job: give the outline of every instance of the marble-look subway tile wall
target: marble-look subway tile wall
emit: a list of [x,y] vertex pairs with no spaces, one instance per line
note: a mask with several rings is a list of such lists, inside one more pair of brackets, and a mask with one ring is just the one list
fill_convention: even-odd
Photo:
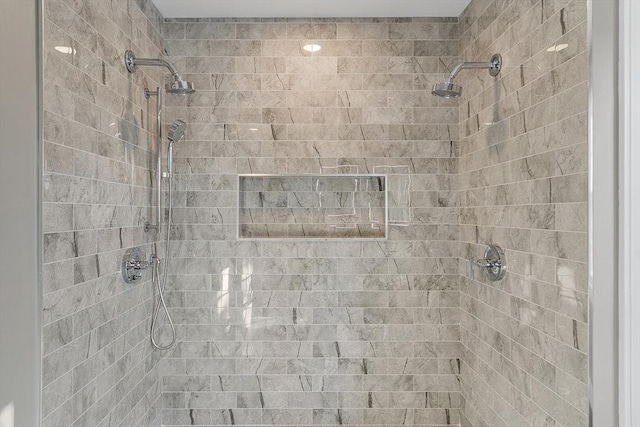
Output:
[[[148,0],[89,1],[44,0],[44,145],[43,228],[44,234],[42,362],[43,366],[42,414],[44,426],[61,427],[65,426],[160,425],[160,383],[159,362],[163,353],[151,350],[148,337],[153,292],[149,280],[134,286],[125,284],[119,274],[121,258],[128,247],[143,246],[150,253],[152,239],[143,232],[143,221],[151,215],[152,139],[147,129],[155,129],[155,123],[149,123],[143,88],[155,88],[162,79],[162,70],[144,70],[130,76],[123,64],[124,49],[133,49],[138,55],[157,57],[161,54],[161,29],[164,20]],[[156,111],[152,99],[150,110]]]
[[587,114],[586,0],[473,0],[460,19],[460,52],[463,59],[469,61],[487,61],[494,52],[503,54],[504,68],[498,79],[492,79],[486,71],[463,72],[458,79],[464,88],[460,104],[460,198],[461,274],[468,277],[469,257],[482,258],[484,244],[495,243],[505,248],[509,271],[504,281],[492,284],[477,270],[476,280],[466,279],[461,287],[461,312],[463,425],[486,426],[542,425],[588,426],[587,247]]
[[[459,379],[461,363],[458,254],[459,214],[458,171],[458,102],[432,97],[431,84],[442,79],[458,59],[458,21],[454,19],[295,20],[169,20],[165,21],[166,54],[196,84],[197,92],[185,98],[167,98],[167,120],[182,118],[189,123],[186,140],[177,145],[172,272],[166,293],[180,341],[163,362],[163,424],[168,425],[300,425],[317,424],[394,425],[398,424],[453,425],[460,423],[461,388]],[[238,241],[237,236],[238,174],[331,174],[344,173],[395,174],[398,182],[407,184],[406,212],[396,216],[387,240],[370,242],[350,239],[319,241],[268,239]],[[322,46],[314,54],[303,50],[307,43]]]

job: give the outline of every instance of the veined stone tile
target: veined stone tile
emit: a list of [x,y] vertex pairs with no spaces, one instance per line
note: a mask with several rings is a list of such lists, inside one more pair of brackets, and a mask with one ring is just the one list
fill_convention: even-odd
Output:
[[[47,384],[61,396],[47,402],[45,425],[100,425],[108,420],[129,424],[204,425],[402,424],[452,425],[472,420],[474,425],[584,423],[586,348],[586,212],[586,85],[584,0],[556,4],[528,2],[495,3],[473,2],[459,19],[175,20],[164,22],[153,7],[143,1],[85,8],[47,1],[45,9],[56,36],[81,41],[76,58],[48,55],[45,72],[47,195],[45,254]],[[407,221],[390,225],[389,240],[378,243],[337,240],[312,245],[273,240],[237,242],[237,183],[233,174],[375,173],[383,166],[391,178],[402,165],[408,173]],[[152,68],[132,76],[121,74],[120,51],[133,43],[139,56],[159,57],[161,44],[185,77],[196,82],[198,92],[186,98],[166,97],[166,120],[188,120],[187,139],[176,146],[175,220],[166,298],[178,332],[178,345],[169,353],[154,352],[146,343],[152,294],[150,282],[127,291],[116,276],[122,250],[150,242],[138,229],[150,211],[154,145],[142,90],[163,75]],[[502,53],[507,65],[498,79],[468,70],[457,77],[464,88],[461,100],[448,101],[432,97],[429,90],[461,59],[480,60],[494,51]],[[477,259],[490,241],[506,248],[511,274],[503,284],[465,279],[468,243]],[[297,189],[282,199],[265,197],[266,190],[258,189],[252,203],[275,203],[261,218],[285,220],[286,228],[270,227],[269,232],[302,232],[297,220],[320,219],[319,212],[289,213],[278,205],[296,201],[296,208],[318,209],[319,204]],[[327,203],[362,201],[375,205],[376,199],[364,194],[323,200]],[[303,50],[311,42],[323,46],[317,53]],[[82,386],[80,393],[70,397],[68,387]],[[570,45],[552,52],[549,46]]]

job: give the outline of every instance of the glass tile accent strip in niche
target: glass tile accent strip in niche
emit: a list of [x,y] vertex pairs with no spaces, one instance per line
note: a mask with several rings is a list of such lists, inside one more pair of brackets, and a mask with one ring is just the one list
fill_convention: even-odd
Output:
[[267,238],[328,239],[342,238],[363,239],[386,239],[388,227],[387,180],[387,175],[353,175],[342,174],[338,175],[239,175],[238,238],[257,239]]

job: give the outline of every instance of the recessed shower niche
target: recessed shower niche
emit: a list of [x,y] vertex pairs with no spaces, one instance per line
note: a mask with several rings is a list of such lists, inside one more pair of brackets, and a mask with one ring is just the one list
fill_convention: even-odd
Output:
[[381,239],[387,238],[388,224],[387,175],[355,175],[342,174],[338,175],[239,175],[238,217],[238,238],[295,238],[328,239],[336,238]]

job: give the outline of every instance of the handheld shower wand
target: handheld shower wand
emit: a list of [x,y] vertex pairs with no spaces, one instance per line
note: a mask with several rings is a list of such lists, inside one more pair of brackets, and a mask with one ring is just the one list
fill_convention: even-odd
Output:
[[184,136],[184,132],[186,131],[187,123],[181,120],[177,120],[168,128],[168,134],[169,144],[167,162],[167,172],[170,178],[173,171],[173,144],[180,141]]
[[[164,296],[164,291],[166,286],[168,271],[168,262],[170,254],[170,229],[172,221],[172,192],[173,170],[173,144],[178,142],[183,139],[187,124],[181,120],[176,120],[168,129],[168,138],[169,142],[167,160],[167,171],[165,176],[168,181],[167,199],[168,203],[168,212],[166,228],[166,234],[165,253],[162,279],[160,279],[159,270],[160,259],[154,255],[152,261],[153,261],[154,271],[153,277],[158,291],[158,300],[154,308],[151,326],[151,341],[154,347],[161,350],[168,350],[173,346],[176,340],[176,329],[168,310]],[[163,346],[158,343],[155,338],[157,326],[157,321],[161,308],[165,313],[171,328],[172,334],[172,339],[168,345]]]

